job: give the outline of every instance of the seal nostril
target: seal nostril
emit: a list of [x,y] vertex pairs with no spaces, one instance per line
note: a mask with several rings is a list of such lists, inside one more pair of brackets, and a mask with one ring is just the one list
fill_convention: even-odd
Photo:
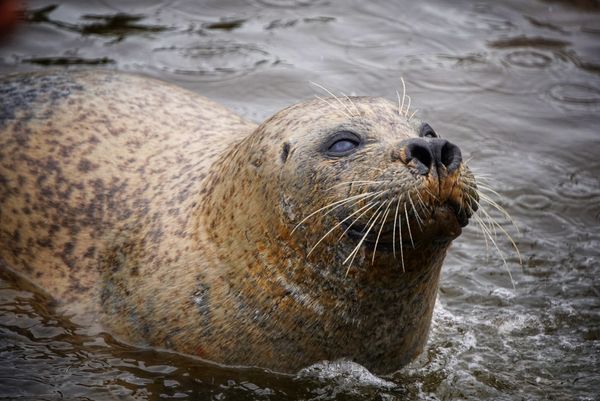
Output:
[[404,142],[405,155],[406,159],[406,163],[413,161],[418,172],[422,175],[427,175],[432,165],[433,157],[428,143],[424,140],[415,138]]
[[446,141],[443,145],[441,149],[440,159],[442,164],[446,166],[449,173],[457,169],[462,161],[462,157],[461,152],[459,147],[451,143]]
[[411,148],[411,157],[417,160],[424,165],[429,168],[431,166],[432,160],[431,154],[427,148],[423,146],[419,145],[414,145],[414,144],[410,146]]

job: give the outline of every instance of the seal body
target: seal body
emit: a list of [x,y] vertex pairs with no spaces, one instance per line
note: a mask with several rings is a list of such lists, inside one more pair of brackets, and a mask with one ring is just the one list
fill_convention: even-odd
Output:
[[124,341],[173,349],[223,363],[260,366],[290,372],[324,359],[350,358],[379,373],[397,370],[420,352],[426,342],[441,265],[448,247],[477,205],[474,179],[450,143],[421,135],[424,123],[409,118],[402,108],[380,98],[317,99],[289,107],[258,126],[203,97],[156,80],[124,74],[97,72],[57,72],[4,77],[0,84],[3,108],[0,112],[0,261],[53,296],[63,311],[93,320]]

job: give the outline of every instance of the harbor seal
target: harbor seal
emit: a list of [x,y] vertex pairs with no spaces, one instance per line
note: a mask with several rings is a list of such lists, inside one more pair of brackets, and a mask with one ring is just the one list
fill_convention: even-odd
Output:
[[431,126],[409,115],[407,106],[376,97],[318,98],[290,106],[258,125],[199,95],[153,79],[114,72],[93,71],[71,72],[58,71],[3,77],[0,84],[3,106],[0,116],[0,261],[55,298],[60,311],[93,319],[108,332],[129,343],[172,349],[224,364],[262,367],[288,373],[322,360],[348,358],[379,374],[399,369],[423,350],[430,324],[442,262],[451,241],[459,235],[478,205],[476,183],[457,146],[437,136]]

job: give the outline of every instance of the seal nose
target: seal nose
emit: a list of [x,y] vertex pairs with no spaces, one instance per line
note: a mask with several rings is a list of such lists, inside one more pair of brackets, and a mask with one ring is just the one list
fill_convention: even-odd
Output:
[[412,138],[401,142],[400,147],[404,149],[404,162],[407,163],[413,161],[418,173],[426,176],[434,165],[436,168],[444,166],[450,174],[457,169],[462,161],[462,155],[459,147],[446,140],[438,138],[425,139],[421,138]]

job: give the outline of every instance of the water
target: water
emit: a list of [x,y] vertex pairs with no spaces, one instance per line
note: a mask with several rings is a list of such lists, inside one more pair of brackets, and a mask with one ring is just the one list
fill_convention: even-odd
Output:
[[427,349],[413,364],[382,379],[349,362],[324,363],[293,375],[281,375],[259,369],[222,367],[170,352],[137,348],[120,344],[107,335],[92,336],[52,311],[51,301],[28,285],[0,269],[0,395],[6,399],[67,399],[358,400],[600,400],[600,35],[600,5],[596,0],[574,1],[419,2],[306,0],[190,1],[104,1],[29,1],[28,21],[0,43],[0,73],[57,68],[107,68],[153,75],[204,94],[257,121],[290,104],[320,92],[308,82],[315,81],[339,92],[395,97],[403,76],[419,115],[471,157],[470,165],[502,195],[502,203],[519,225],[519,233],[505,220],[502,226],[515,238],[523,258],[522,266],[506,237],[496,239],[509,268],[490,243],[488,249],[475,223],[455,243],[447,259]]

